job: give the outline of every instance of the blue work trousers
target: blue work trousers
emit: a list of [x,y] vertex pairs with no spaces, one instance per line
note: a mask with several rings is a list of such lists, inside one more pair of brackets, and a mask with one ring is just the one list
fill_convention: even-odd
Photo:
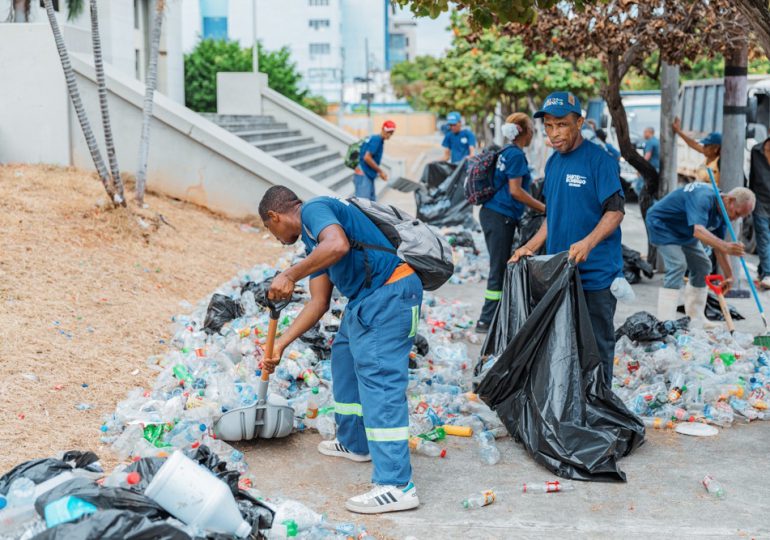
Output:
[[371,454],[373,465],[372,481],[376,484],[403,485],[411,481],[411,468],[408,444],[409,434],[409,414],[407,396],[409,354],[416,334],[423,291],[421,281],[415,273],[395,282],[381,287],[352,307],[347,308],[332,347],[332,371],[338,441],[349,450],[358,454]]

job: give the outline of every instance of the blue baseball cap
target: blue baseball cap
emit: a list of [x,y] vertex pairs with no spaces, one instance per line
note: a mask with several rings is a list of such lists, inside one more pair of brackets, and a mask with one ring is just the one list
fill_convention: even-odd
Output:
[[460,123],[461,123],[461,116],[459,112],[450,112],[447,116],[446,120],[449,125],[454,125]]
[[700,143],[705,146],[706,145],[722,145],[722,138],[721,133],[717,132],[711,132],[704,138],[700,140]]
[[570,92],[556,92],[549,95],[544,102],[542,108],[534,114],[534,118],[541,118],[547,114],[560,118],[564,117],[571,113],[576,113],[578,116],[582,116],[582,111],[580,103],[577,97]]

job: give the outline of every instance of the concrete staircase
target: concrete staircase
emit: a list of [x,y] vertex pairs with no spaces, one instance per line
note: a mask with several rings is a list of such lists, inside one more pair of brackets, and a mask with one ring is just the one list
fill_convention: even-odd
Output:
[[296,170],[335,192],[343,198],[353,195],[353,171],[344,165],[344,156],[339,152],[328,149],[326,145],[316,142],[312,136],[304,135],[299,129],[291,129],[287,123],[277,122],[272,116],[224,115],[205,113],[204,117]]

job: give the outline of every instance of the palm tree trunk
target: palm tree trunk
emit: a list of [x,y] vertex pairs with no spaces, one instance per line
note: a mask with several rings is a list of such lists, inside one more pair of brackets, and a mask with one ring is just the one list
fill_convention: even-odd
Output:
[[150,122],[152,117],[154,93],[157,83],[157,68],[164,7],[164,0],[157,0],[151,43],[150,57],[146,81],[146,90],[143,109],[143,117],[136,182],[136,200],[139,205],[143,205],[148,162],[150,127]]
[[97,0],[90,0],[91,28],[95,71],[96,75],[100,106],[106,149],[117,203],[125,206],[124,188],[119,169],[113,137],[111,126],[103,61],[103,55],[98,21]]
[[111,200],[117,205],[117,201],[112,188],[108,171],[99,149],[92,129],[81,99],[74,73],[55,14],[51,0],[44,0],[45,8],[52,30],[67,84],[68,91],[93,161],[101,181]]

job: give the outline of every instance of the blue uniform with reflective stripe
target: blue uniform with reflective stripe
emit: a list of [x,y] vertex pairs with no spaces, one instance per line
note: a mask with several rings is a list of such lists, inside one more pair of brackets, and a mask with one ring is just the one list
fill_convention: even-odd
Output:
[[[332,373],[338,441],[350,451],[359,454],[371,454],[373,465],[372,481],[377,484],[404,485],[412,479],[408,445],[409,419],[406,391],[408,382],[408,361],[418,323],[423,290],[421,281],[415,273],[390,284],[385,284],[401,260],[390,253],[371,250],[366,251],[372,272],[372,286],[364,287],[364,253],[352,249],[340,262],[310,278],[326,273],[337,288],[350,299],[332,347]],[[323,229],[331,225],[339,225],[349,238],[365,243],[389,246],[386,238],[362,212],[347,202],[327,197],[321,197],[304,204],[301,215],[303,228],[302,239],[309,254],[314,248]]]

